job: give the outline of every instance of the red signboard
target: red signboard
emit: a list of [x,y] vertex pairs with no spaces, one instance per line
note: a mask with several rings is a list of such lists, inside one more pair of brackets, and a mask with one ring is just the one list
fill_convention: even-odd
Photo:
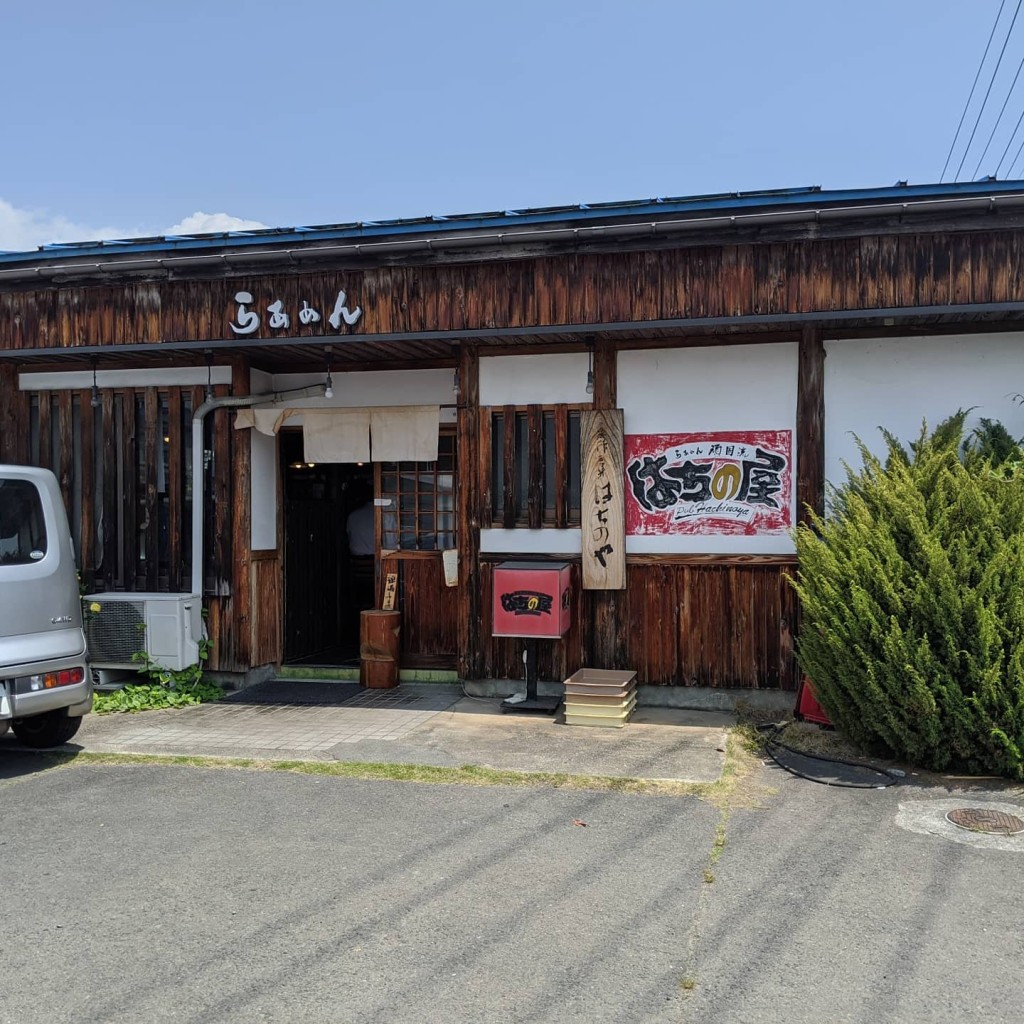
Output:
[[681,534],[759,535],[785,532],[792,527],[792,432],[788,430],[625,435],[626,531],[628,535]]
[[509,637],[531,637],[557,639],[565,635],[570,628],[570,597],[569,566],[565,563],[504,562],[495,567],[493,575],[493,635]]

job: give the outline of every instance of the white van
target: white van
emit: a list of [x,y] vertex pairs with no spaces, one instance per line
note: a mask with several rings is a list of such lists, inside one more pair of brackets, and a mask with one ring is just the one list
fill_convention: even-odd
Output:
[[78,731],[82,716],[91,710],[92,694],[72,540],[58,481],[49,470],[22,466],[0,465],[0,733],[10,726],[21,743],[38,749],[64,744]]

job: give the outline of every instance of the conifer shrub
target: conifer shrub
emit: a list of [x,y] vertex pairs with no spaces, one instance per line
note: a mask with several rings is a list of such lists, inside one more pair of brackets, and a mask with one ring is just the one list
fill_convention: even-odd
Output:
[[1024,475],[1019,448],[1011,444],[996,454],[976,436],[964,443],[965,412],[960,411],[929,434],[925,427],[908,452],[886,432],[887,457],[880,461],[858,440],[863,468],[847,468],[847,482],[832,492],[829,512],[797,530],[799,569],[794,585],[802,602],[803,620],[797,648],[799,662],[834,724],[856,743],[930,770],[957,769],[1024,779]]

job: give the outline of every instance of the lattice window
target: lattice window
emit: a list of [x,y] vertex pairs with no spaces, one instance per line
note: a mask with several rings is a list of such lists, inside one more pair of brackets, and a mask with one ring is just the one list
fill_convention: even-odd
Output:
[[381,548],[385,550],[436,551],[455,547],[455,437],[453,433],[441,432],[436,462],[422,463],[415,462],[383,463],[380,467],[380,482],[378,491],[381,501]]

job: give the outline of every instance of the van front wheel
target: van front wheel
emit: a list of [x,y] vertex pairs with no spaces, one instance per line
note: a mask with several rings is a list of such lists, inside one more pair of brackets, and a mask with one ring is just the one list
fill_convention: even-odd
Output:
[[60,709],[32,717],[13,720],[11,724],[15,736],[23,745],[36,749],[42,749],[61,745],[69,741],[77,732],[81,723],[81,716],[68,716],[64,710]]

